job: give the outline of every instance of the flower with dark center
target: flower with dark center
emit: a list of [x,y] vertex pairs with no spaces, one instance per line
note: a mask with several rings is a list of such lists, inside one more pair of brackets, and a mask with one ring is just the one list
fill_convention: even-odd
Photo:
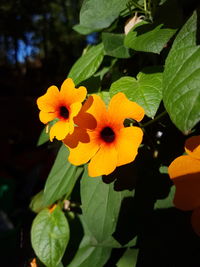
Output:
[[73,134],[67,136],[63,141],[70,151],[69,160],[72,164],[77,165],[83,164],[89,161],[88,170],[90,176],[94,177],[102,175],[107,175],[114,171],[116,167],[129,163],[134,160],[138,152],[138,148],[142,141],[143,133],[139,127],[124,127],[124,120],[127,118],[131,118],[140,121],[144,116],[144,110],[138,104],[127,99],[123,93],[117,93],[111,100],[107,109],[105,104],[98,95],[93,95],[89,97],[82,107],[82,108],[75,120],[74,119],[76,126]]
[[59,140],[64,139],[69,133],[71,134],[74,130],[74,118],[80,110],[82,106],[81,102],[83,102],[86,96],[87,92],[86,88],[82,86],[76,89],[74,84],[71,78],[67,78],[61,86],[60,92],[57,87],[53,86],[49,87],[46,93],[42,96],[37,99],[37,104],[40,111],[39,117],[41,122],[46,124],[55,119],[58,119],[56,123],[51,127],[50,132],[50,140],[52,141],[55,136]]

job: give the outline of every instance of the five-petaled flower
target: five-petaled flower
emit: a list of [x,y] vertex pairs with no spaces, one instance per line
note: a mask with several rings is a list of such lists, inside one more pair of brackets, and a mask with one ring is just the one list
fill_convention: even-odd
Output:
[[105,104],[98,95],[91,95],[86,101],[77,117],[74,120],[77,126],[72,134],[67,136],[63,141],[68,146],[70,153],[68,160],[74,165],[78,165],[86,163],[89,161],[88,170],[90,176],[94,177],[102,175],[107,175],[114,171],[116,167],[132,162],[135,158],[138,152],[138,148],[142,141],[143,133],[139,127],[134,126],[124,127],[124,120],[127,118],[131,118],[139,122],[144,116],[144,110],[138,104],[127,99],[123,93],[117,93],[111,100],[107,109]]
[[82,106],[81,102],[85,99],[87,92],[86,88],[82,86],[76,89],[74,84],[71,78],[67,78],[61,86],[60,92],[57,87],[53,86],[49,87],[46,93],[42,96],[37,99],[37,105],[40,110],[39,117],[41,122],[45,124],[55,119],[59,120],[51,127],[50,132],[50,140],[52,141],[55,136],[59,140],[64,139],[69,133],[71,134],[74,130],[74,118],[80,110]]
[[194,231],[200,236],[200,136],[194,136],[186,140],[185,146],[185,150],[188,155],[183,155],[175,159],[170,165],[168,169],[169,175],[173,181],[176,187],[176,190],[174,199],[174,203],[176,207],[182,210],[193,210],[191,220]]

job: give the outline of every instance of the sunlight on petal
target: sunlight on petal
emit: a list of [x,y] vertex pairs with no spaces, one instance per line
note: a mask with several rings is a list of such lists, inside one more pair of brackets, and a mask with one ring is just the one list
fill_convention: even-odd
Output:
[[58,103],[60,100],[59,91],[57,87],[56,86],[53,86],[49,87],[46,93],[47,94],[45,94],[37,99],[37,104],[39,109],[44,111],[47,112],[55,112],[57,108],[58,104]]
[[55,119],[57,114],[58,113],[49,113],[42,111],[40,111],[39,116],[40,121],[45,124]]
[[200,161],[191,157],[187,155],[185,155],[177,158],[171,163],[168,169],[169,175],[176,187],[176,191],[174,199],[174,203],[176,207],[182,210],[192,210],[200,206]]
[[51,127],[50,132],[50,141],[52,141],[55,136],[57,138],[55,139],[62,140],[66,137],[69,132],[69,123],[64,121],[59,121],[57,122]]
[[118,155],[117,160],[117,166],[118,166],[132,162],[135,158],[138,152],[138,149],[142,141],[143,135],[143,134],[142,130],[138,127],[126,127],[128,128],[123,128],[120,130],[118,139],[116,145]]
[[73,80],[71,78],[67,78],[63,83],[61,86],[61,88],[60,93],[62,98],[66,103],[70,104],[76,102],[81,102],[85,99],[87,92],[86,88],[82,86],[76,89]]
[[94,177],[96,177],[102,175],[107,175],[111,173],[115,170],[117,163],[117,152],[114,146],[112,145],[102,145],[98,151],[91,160],[88,166],[88,170],[89,176]]
[[139,122],[140,121],[142,120],[145,114],[144,109],[136,103],[129,100],[128,99],[123,93],[119,93],[115,95],[114,95],[111,100],[109,105],[108,110],[109,113],[111,118],[113,118],[113,120],[119,123],[123,123],[126,118],[131,118]]

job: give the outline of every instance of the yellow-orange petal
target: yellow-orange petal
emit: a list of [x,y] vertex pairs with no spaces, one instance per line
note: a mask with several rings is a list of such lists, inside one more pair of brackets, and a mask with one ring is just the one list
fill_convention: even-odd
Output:
[[100,176],[103,175],[107,175],[111,173],[115,170],[117,163],[117,152],[114,145],[107,145],[102,144],[100,148],[97,152],[92,158],[88,166],[88,170],[89,176],[94,177]]
[[70,110],[70,117],[72,118],[76,116],[79,112],[81,110],[82,104],[80,102],[76,102],[72,104],[71,103]]
[[83,102],[87,94],[87,91],[85,87],[84,86],[80,86],[80,87],[76,89],[73,80],[71,78],[67,78],[63,83],[61,86],[60,94],[62,99],[67,103],[70,104],[76,102]]
[[200,206],[200,160],[198,160],[187,155],[185,155],[177,158],[171,163],[168,169],[169,175],[176,187],[176,190],[174,199],[174,203],[176,207],[182,210],[192,210]]
[[91,95],[82,106],[81,110],[78,115],[74,120],[75,124],[76,124],[80,127],[88,129],[95,129],[97,126],[97,124],[103,122],[105,119],[107,111],[106,106],[102,99],[97,95]]
[[50,135],[50,141],[52,141],[54,137],[58,140],[62,140],[66,137],[69,132],[70,128],[69,130],[69,122],[63,121],[59,121],[57,122],[51,127],[49,135]]
[[116,144],[117,154],[118,154],[117,159],[117,166],[119,166],[132,162],[135,158],[138,152],[138,149],[142,141],[143,135],[143,134],[142,130],[138,127],[129,127],[125,128],[122,128],[119,133]]
[[195,209],[192,214],[191,219],[191,223],[194,231],[199,237],[200,235],[200,207],[196,209]]
[[39,116],[40,121],[45,124],[51,121],[56,118],[56,113],[50,113],[42,111],[40,111]]
[[83,129],[76,127],[72,135],[68,135],[63,141],[64,144],[69,147],[70,154],[68,159],[71,164],[76,165],[80,165],[88,162],[94,155],[98,150],[99,149],[99,145],[98,144],[94,139],[91,132],[88,131],[88,132]]
[[50,87],[49,87],[46,93],[47,94],[45,94],[37,99],[37,104],[39,109],[46,112],[55,112],[58,105],[60,101],[60,97],[58,88],[56,86],[52,86]]
[[120,123],[124,123],[122,122],[127,118],[131,118],[139,122],[140,121],[142,120],[145,114],[144,109],[135,102],[129,100],[125,95],[125,94],[120,92],[113,96],[110,102],[108,109],[109,114],[113,121]]
[[190,138],[186,140],[185,145],[185,150],[190,156],[195,158],[200,159],[200,136],[194,136],[190,137]]

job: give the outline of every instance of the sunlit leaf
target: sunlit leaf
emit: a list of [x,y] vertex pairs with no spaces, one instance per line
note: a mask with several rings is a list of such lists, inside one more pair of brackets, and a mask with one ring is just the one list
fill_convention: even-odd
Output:
[[113,95],[119,92],[123,92],[129,99],[136,102],[144,108],[146,115],[152,118],[154,117],[156,113],[162,99],[162,74],[163,73],[158,70],[157,70],[152,67],[153,68],[144,70],[137,75],[137,80],[133,77],[126,76],[121,78],[112,84],[110,90],[111,95]]
[[164,73],[163,78],[163,98],[165,106],[169,114],[171,119],[178,128],[183,132],[188,133],[196,124],[200,119],[200,91],[199,87],[200,81],[200,46],[196,45],[197,41],[196,38],[198,37],[197,32],[197,13],[195,12],[189,19],[178,34],[174,42],[166,61]]
[[70,235],[68,223],[66,218],[62,211],[57,207],[52,211],[46,209],[42,210],[36,217],[33,222],[31,233],[31,240],[33,248],[36,254],[41,261],[48,267],[54,267],[58,265],[61,260],[64,253],[69,240],[69,235]]
[[133,27],[133,28],[127,35],[125,38],[124,42],[125,46],[133,49],[137,51],[150,52],[157,53],[158,55],[173,35],[175,34],[176,30],[174,29],[165,29],[162,24],[156,26],[152,24],[148,24],[145,22],[141,22],[137,24]]
[[68,77],[72,78],[74,82],[76,85],[92,76],[96,71],[100,65],[102,61],[104,56],[104,52],[103,45],[101,42],[100,44],[92,47],[78,59],[72,67],[68,75]]

